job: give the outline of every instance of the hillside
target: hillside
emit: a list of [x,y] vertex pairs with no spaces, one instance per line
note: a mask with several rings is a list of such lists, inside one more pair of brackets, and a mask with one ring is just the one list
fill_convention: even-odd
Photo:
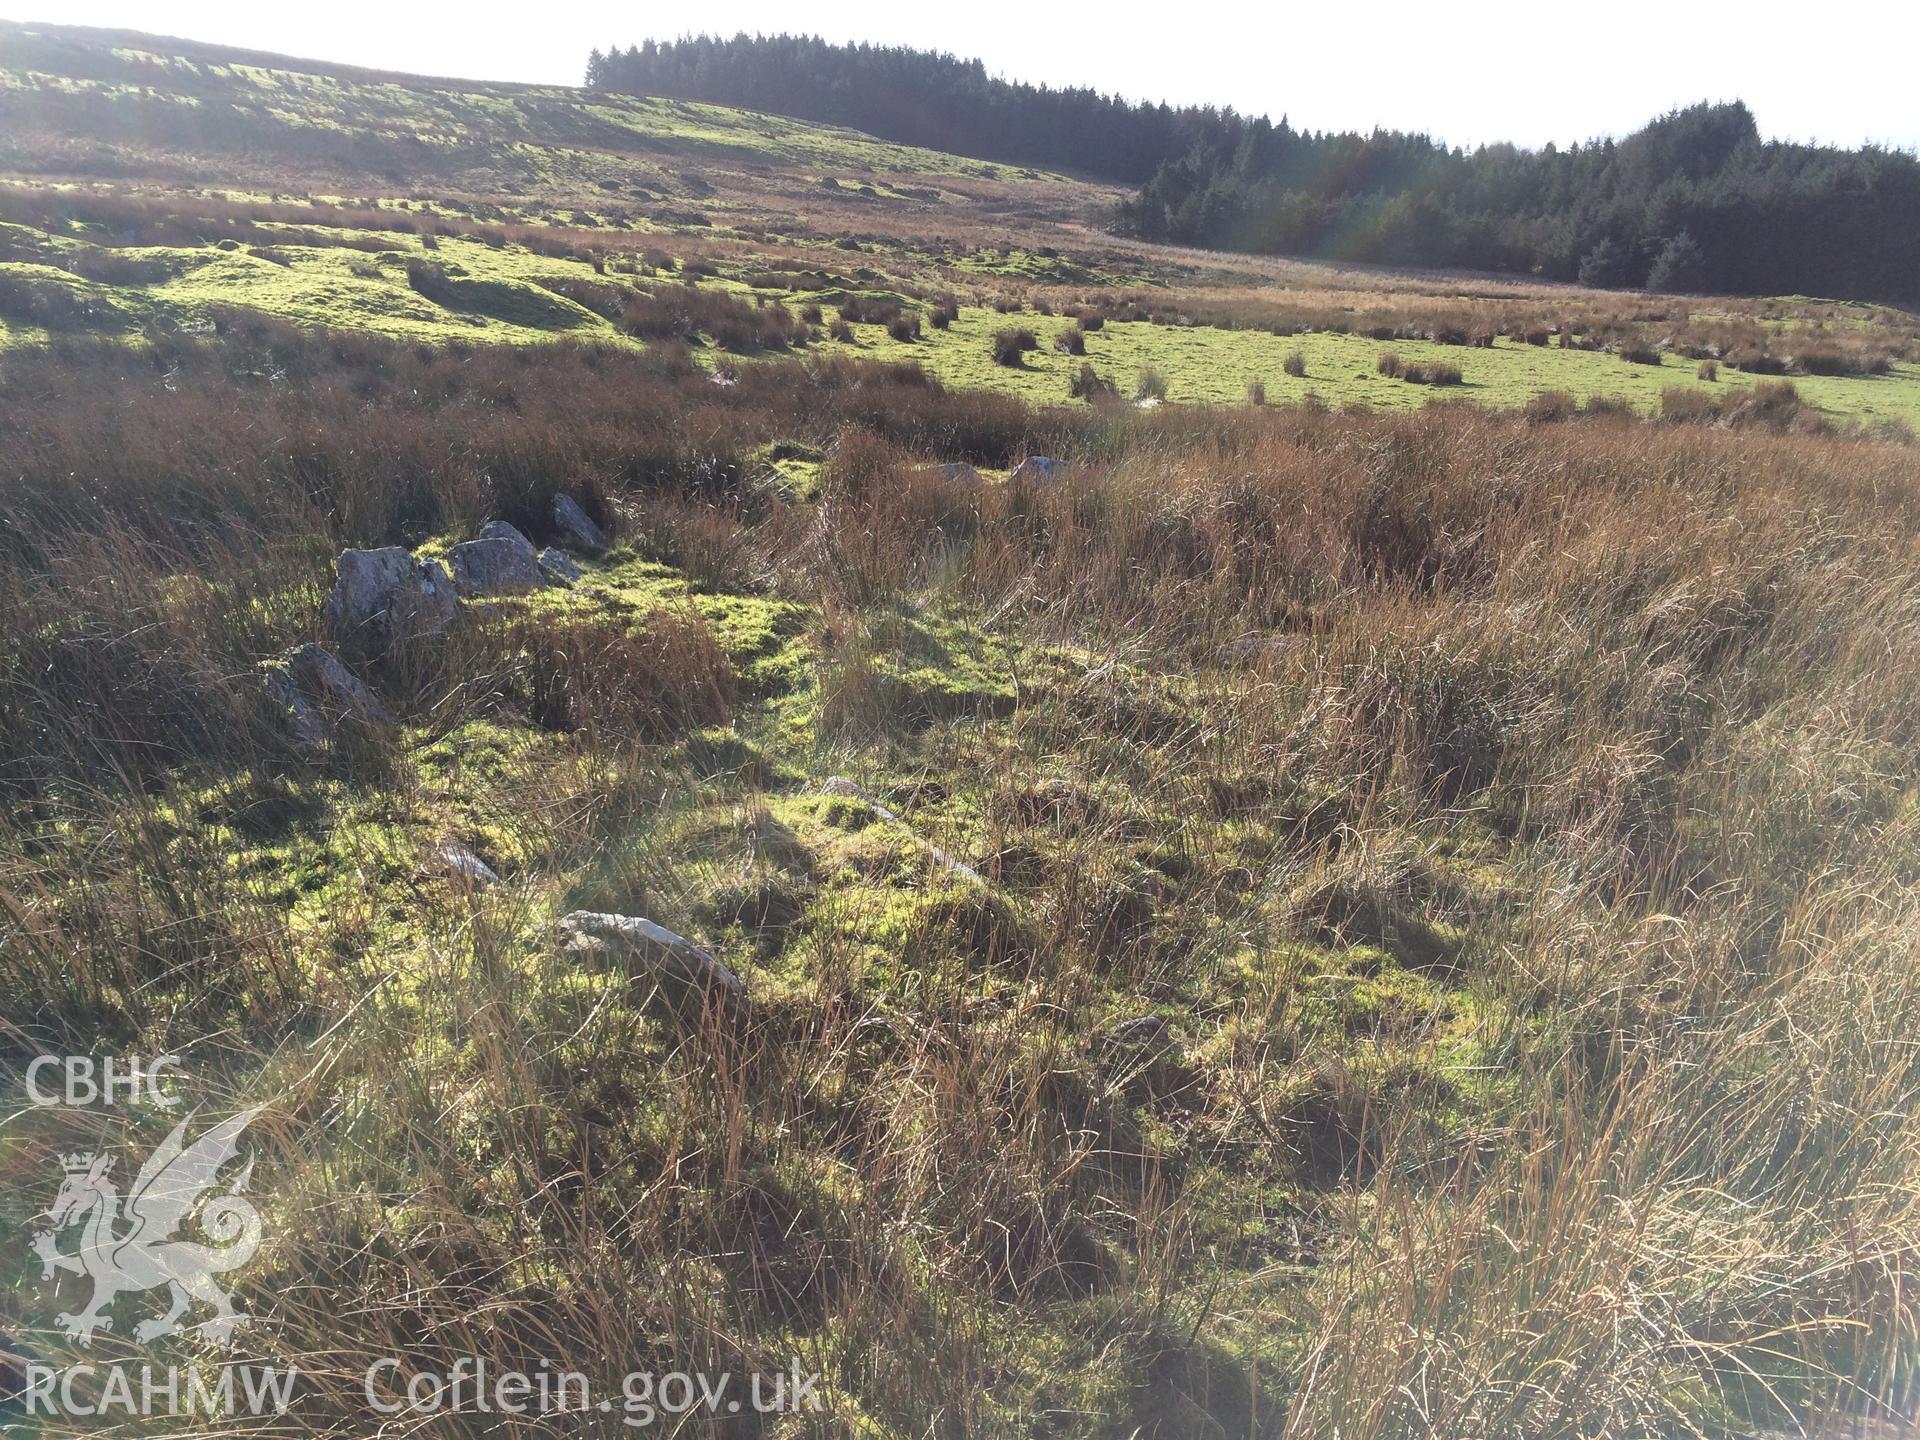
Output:
[[457,82],[373,72],[132,33],[0,21],[0,167],[21,174],[71,180],[145,181],[281,193],[353,194],[402,187],[528,204],[616,208],[643,220],[652,208],[690,201],[725,210],[729,188],[747,183],[757,207],[779,203],[778,177],[796,185],[864,174],[902,176],[926,186],[925,204],[999,197],[1004,184],[1052,179],[875,139],[859,133],[713,105],[594,94],[563,88]]
[[[709,1434],[719,1440],[1749,1440],[1915,1416],[1920,1231],[1920,320],[1899,308],[1797,295],[1735,300],[1209,254],[1107,233],[1117,190],[701,103],[376,74],[128,34],[0,28],[0,1189],[0,1428],[32,1435]],[[200,1381],[270,1367],[294,1378],[283,1412],[86,1413],[106,1384],[146,1366]],[[40,1103],[34,1066],[170,1056],[174,1105]],[[217,1287],[112,1289],[157,1217],[217,1249]],[[189,1225],[147,1166],[185,1154],[225,1184]],[[515,1412],[478,1376],[547,1377]],[[785,1412],[724,1404],[790,1375]],[[245,1120],[217,1154],[175,1140]]]
[[[1751,302],[1645,297],[1437,273],[1401,275],[1226,257],[1120,241],[1096,227],[1119,193],[750,112],[557,88],[451,86],[126,35],[17,25],[0,33],[0,146],[17,180],[0,194],[0,345],[72,332],[133,336],[157,327],[203,330],[231,311],[400,337],[488,342],[689,340],[710,369],[792,352],[910,359],[944,382],[1055,404],[1070,399],[1084,365],[1126,397],[1149,375],[1173,402],[1236,403],[1256,390],[1272,399],[1404,410],[1441,396],[1501,407],[1593,402],[1658,411],[1669,391],[1731,396],[1784,372],[1807,407],[1838,422],[1920,424],[1915,320],[1900,310],[1792,299]],[[1007,328],[1033,336],[1016,365],[995,363],[995,334]],[[1438,387],[1404,382],[1424,366],[1460,382]]]

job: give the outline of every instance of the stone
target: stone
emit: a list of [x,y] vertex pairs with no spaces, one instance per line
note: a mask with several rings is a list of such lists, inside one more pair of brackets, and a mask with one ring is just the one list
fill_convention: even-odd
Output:
[[437,560],[417,562],[408,550],[396,546],[370,550],[344,549],[336,565],[336,581],[324,611],[328,631],[338,643],[384,644],[396,639],[441,633],[452,622],[460,599],[444,566]]
[[599,554],[610,544],[607,535],[571,496],[555,494],[552,507],[552,523],[560,543],[570,549],[589,554]]
[[571,557],[556,547],[547,547],[538,553],[536,562],[543,577],[551,584],[569,586],[577,584],[583,577],[584,573]]
[[458,612],[459,596],[449,573],[440,560],[429,560],[415,564],[412,578],[389,596],[387,626],[390,638],[397,639],[440,634],[451,625]]
[[604,912],[573,911],[556,922],[569,954],[609,959],[636,977],[644,974],[699,993],[729,1010],[746,1004],[745,988],[737,974],[710,952],[694,942],[645,918]]
[[874,799],[855,783],[843,777],[833,776],[822,782],[819,788],[821,794],[854,799],[868,806],[884,821],[901,827],[924,848],[935,862],[954,873],[984,886],[987,882],[976,870],[919,836],[894,812]]
[[1103,1033],[1108,1040],[1126,1046],[1151,1049],[1157,1051],[1165,1049],[1172,1041],[1172,1027],[1164,1017],[1152,1013],[1115,1022],[1107,1027]]
[[324,744],[329,733],[325,718],[315,704],[301,692],[288,670],[282,665],[268,664],[264,670],[264,688],[270,705],[283,719],[292,738],[301,748],[314,749]]
[[336,563],[336,580],[326,606],[325,617],[329,631],[338,638],[362,632],[383,618],[390,596],[413,575],[413,556],[405,548],[396,546],[367,550],[350,548],[342,551]]
[[310,642],[292,649],[286,656],[289,669],[302,688],[328,709],[382,724],[391,723],[391,717],[376,697],[335,655],[316,643]]
[[832,776],[822,782],[819,788],[821,794],[857,799],[866,804],[886,819],[894,821],[898,817],[874,800],[858,784],[840,776]]
[[483,888],[500,883],[499,875],[468,847],[457,840],[449,838],[442,841],[435,851],[435,859],[455,880],[475,888]]
[[462,598],[523,593],[541,586],[542,576],[536,553],[531,544],[515,532],[515,538],[491,537],[464,542],[449,548],[447,559],[454,586]]
[[500,539],[513,542],[531,552],[535,547],[523,532],[508,522],[496,519],[488,522],[481,528],[478,539]]
[[986,480],[975,467],[964,462],[954,462],[925,467],[920,473],[935,477],[947,482],[972,487],[983,486]]
[[350,717],[371,724],[391,724],[391,716],[367,687],[324,647],[311,642],[291,649],[265,667],[265,685],[270,701],[285,714],[290,732],[298,743],[311,749],[327,740],[340,720]]
[[1009,478],[1013,481],[1043,481],[1058,478],[1066,469],[1065,463],[1048,457],[1029,455],[1014,468]]

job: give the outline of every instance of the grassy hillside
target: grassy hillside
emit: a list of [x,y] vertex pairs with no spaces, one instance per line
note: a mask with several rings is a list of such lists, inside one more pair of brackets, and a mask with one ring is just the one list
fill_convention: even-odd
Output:
[[712,105],[600,94],[567,88],[429,80],[124,33],[0,21],[0,165],[23,172],[177,179],[230,185],[265,176],[275,189],[310,188],[332,177],[362,187],[370,181],[579,200],[594,193],[644,200],[699,192],[700,176],[675,173],[697,165],[779,167],[825,175],[866,171],[949,179],[1050,178],[880,140],[852,131]]
[[[1119,1440],[1740,1437],[1913,1413],[1920,1346],[1920,988],[1919,324],[1904,311],[1797,297],[1739,303],[1237,259],[1122,244],[1093,225],[1106,192],[751,116],[343,71],[118,35],[0,29],[9,176],[0,182],[0,1100],[37,1054],[177,1055],[202,1115],[265,1106],[248,1137],[265,1244],[234,1283],[243,1362],[299,1366],[299,1402],[271,1433],[344,1437],[495,1422],[378,1411],[367,1364],[583,1372],[603,1396],[636,1370],[820,1374],[818,1416],[691,1418],[679,1434]],[[62,1332],[81,1283],[32,1259],[62,1155],[163,1141],[175,1114],[0,1105],[0,1342],[50,1363],[220,1363],[206,1336],[140,1342],[131,1299],[91,1350]],[[576,550],[579,580],[472,591],[434,626],[424,592],[360,629],[327,618],[343,547],[400,546],[438,563],[494,520],[561,547],[560,495],[611,533]],[[560,922],[579,911],[651,920],[737,980],[612,944]],[[317,644],[361,684],[293,706]],[[618,1403],[541,1422],[576,1434],[634,1434]],[[99,1429],[42,1417],[35,1438]]]
[[[678,331],[716,372],[768,357],[768,345],[715,332],[714,314],[769,307],[793,342],[773,349],[913,362],[948,385],[1004,391],[1038,403],[1063,403],[1084,364],[1129,398],[1144,372],[1162,375],[1169,402],[1239,404],[1257,384],[1268,403],[1415,409],[1438,397],[1514,409],[1547,396],[1618,402],[1656,413],[1670,388],[1734,398],[1787,367],[1803,402],[1837,420],[1920,425],[1920,367],[1912,317],[1878,307],[1785,302],[1754,308],[1681,301],[1645,303],[1622,325],[1610,297],[1524,293],[1494,301],[1355,292],[1371,309],[1290,302],[1253,289],[1203,295],[1150,285],[1152,265],[1091,252],[1075,258],[1014,248],[871,244],[852,251],[785,237],[631,225],[615,231],[477,217],[508,212],[442,203],[319,208],[175,201],[155,213],[69,192],[20,192],[0,205],[30,223],[0,225],[0,343],[36,343],[58,333],[139,337],[158,330],[202,330],[230,311],[411,339],[516,344],[572,337],[628,346],[660,337],[626,312],[672,304],[696,311]],[[1456,366],[1460,383],[1432,388],[1380,373],[1387,354],[1408,363]],[[1036,345],[1013,366],[995,363],[993,335],[1008,327],[1029,329]],[[232,232],[192,244],[97,244],[141,225],[184,238]],[[1740,354],[1742,345],[1779,363],[1745,369],[1716,362],[1704,379],[1699,355]],[[421,266],[447,277],[442,286],[413,284]],[[887,315],[906,315],[913,333],[891,334]],[[943,299],[956,306],[949,325],[931,323]],[[1808,351],[1815,367],[1865,372],[1806,374]]]
[[[728,387],[667,352],[407,346],[253,325],[211,339],[14,354],[1,378],[7,616],[0,684],[0,882],[16,927],[0,958],[10,1064],[32,1048],[189,1053],[196,1092],[270,1105],[253,1182],[275,1239],[243,1281],[248,1356],[308,1366],[296,1434],[365,1433],[364,1365],[395,1350],[442,1374],[462,1355],[580,1369],[604,1387],[645,1364],[823,1374],[826,1434],[1047,1436],[1740,1434],[1907,1391],[1920,1152],[1915,931],[1915,453],[1905,444],[1660,427],[1604,415],[1549,426],[1466,411],[1037,410],[879,366],[755,364]],[[392,716],[302,753],[257,688],[258,662],[314,637],[337,546],[399,542],[431,555],[504,516],[543,539],[553,491],[580,493],[617,531],[578,587],[469,604],[447,634],[351,656]],[[566,949],[550,922],[576,909],[643,915],[699,942],[742,978],[743,1009],[712,1011],[653,973]],[[1065,479],[980,484],[923,468],[1035,448],[1079,462]],[[78,1122],[28,1107],[7,1122],[21,1174],[43,1174]],[[0,1327],[63,1359],[47,1289],[23,1269]],[[0,1241],[25,1240],[39,1193],[25,1184],[0,1201]],[[472,890],[435,858],[451,838],[501,876]],[[171,1118],[139,1111],[123,1123],[150,1144]]]
[[[1722,397],[1785,370],[1810,408],[1848,423],[1920,423],[1920,322],[1895,309],[1800,300],[1699,302],[1442,276],[1396,277],[1125,246],[1091,229],[1114,192],[751,112],[558,88],[460,85],[99,31],[0,26],[0,167],[62,181],[0,191],[0,344],[43,341],[51,334],[202,330],[229,309],[410,339],[521,343],[561,337],[646,343],[621,316],[631,299],[689,284],[729,299],[811,315],[793,335],[812,352],[914,360],[947,384],[1000,390],[1040,403],[1064,402],[1084,362],[1128,399],[1147,370],[1161,376],[1170,402],[1239,403],[1256,385],[1270,402],[1413,409],[1438,396],[1503,407],[1599,400],[1656,412],[1669,388]],[[765,351],[691,323],[680,328],[714,369]],[[1462,383],[1439,389],[1381,375],[1386,351],[1409,365],[1455,365]],[[992,334],[1009,324],[1031,327],[1037,346],[1015,367],[994,364]],[[1058,350],[1071,311],[1102,315],[1078,354]],[[901,309],[921,324],[904,343],[861,315]],[[439,265],[453,280],[428,295],[407,283],[415,263]],[[958,312],[946,329],[926,323],[941,300]],[[1717,381],[1701,379],[1700,359],[1716,357]]]

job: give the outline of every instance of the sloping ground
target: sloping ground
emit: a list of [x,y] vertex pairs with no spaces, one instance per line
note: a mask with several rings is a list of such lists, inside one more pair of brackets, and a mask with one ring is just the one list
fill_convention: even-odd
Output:
[[[1788,366],[1807,411],[1870,424],[1920,425],[1920,326],[1897,311],[1802,300],[1686,302],[1458,276],[1393,276],[1126,245],[1091,228],[1114,191],[748,111],[555,87],[476,84],[386,74],[118,32],[0,24],[0,167],[55,183],[0,194],[0,346],[70,335],[203,331],[235,311],[417,340],[660,339],[663,327],[625,322],[629,301],[681,285],[810,317],[747,327],[749,344],[710,320],[678,327],[720,369],[766,349],[760,330],[782,330],[817,353],[911,360],[948,385],[1004,391],[1038,403],[1063,403],[1086,367],[1126,400],[1138,390],[1178,403],[1304,403],[1410,410],[1440,397],[1503,407],[1619,402],[1652,413],[1679,391],[1689,416],[1742,405],[1759,380]],[[1457,385],[1411,384],[1380,371],[1388,351],[1404,365],[1458,369]],[[1032,329],[1035,343],[1014,366],[994,362],[994,333],[1006,326]],[[1778,339],[1772,370],[1735,363],[1737,355]],[[884,317],[899,311],[919,333],[891,334]],[[1078,333],[1070,317],[1091,309],[1107,319]],[[1716,378],[1698,371],[1700,355],[1727,357]],[[950,325],[932,323],[940,298],[957,303]],[[1810,344],[1835,364],[1798,364]],[[414,284],[421,263],[445,278]]]
[[113,32],[0,22],[0,167],[26,174],[135,179],[286,190],[427,186],[455,192],[629,204],[711,196],[715,182],[697,171],[784,170],[813,181],[864,175],[910,176],[937,201],[942,185],[953,185],[955,199],[1002,182],[1066,185],[1060,178],[881,141],[857,132],[722,107],[553,87],[433,81]]
[[[1707,380],[1692,360],[1654,350],[1637,362],[1605,351],[1498,335],[1484,348],[1333,333],[1111,317],[1089,330],[1061,311],[1106,303],[1122,311],[1137,273],[1102,269],[1100,257],[985,248],[956,252],[756,244],[693,230],[521,228],[518,241],[443,206],[363,214],[403,230],[304,221],[243,221],[253,240],[155,246],[100,244],[115,237],[110,223],[71,223],[60,233],[0,222],[0,347],[78,333],[136,338],[155,328],[203,332],[232,312],[418,340],[526,343],[565,338],[638,345],[622,309],[656,296],[673,305],[692,292],[720,306],[767,308],[810,354],[910,361],[950,386],[1002,391],[1039,404],[1067,402],[1076,375],[1088,364],[1128,399],[1142,374],[1160,374],[1170,403],[1241,404],[1256,385],[1269,403],[1416,409],[1438,398],[1516,409],[1550,393],[1658,412],[1672,389],[1735,405],[1767,377],[1729,367]],[[1920,427],[1920,366],[1901,360],[1877,376],[1799,375],[1793,381],[1801,404],[1836,420]],[[690,328],[686,332],[716,375],[769,354],[761,343],[739,339]],[[1461,383],[1436,388],[1380,374],[1387,353],[1408,362],[1458,366]],[[1038,345],[1013,366],[994,363],[994,333],[1010,326],[1030,328]],[[896,338],[882,319],[853,318],[843,331],[830,323],[837,316],[900,313],[914,320],[916,334]],[[930,294],[969,294],[945,327],[932,324]],[[1046,310],[1005,314],[1012,286]],[[421,290],[410,277],[423,264],[446,279]],[[1859,306],[1861,335],[1879,312]],[[669,245],[693,262],[676,268]]]

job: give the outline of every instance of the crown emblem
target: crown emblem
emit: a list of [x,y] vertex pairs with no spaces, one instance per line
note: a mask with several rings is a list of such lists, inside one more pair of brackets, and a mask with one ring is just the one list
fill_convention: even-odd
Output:
[[63,1171],[70,1175],[82,1175],[88,1173],[98,1157],[97,1152],[74,1152],[61,1155],[60,1161]]

